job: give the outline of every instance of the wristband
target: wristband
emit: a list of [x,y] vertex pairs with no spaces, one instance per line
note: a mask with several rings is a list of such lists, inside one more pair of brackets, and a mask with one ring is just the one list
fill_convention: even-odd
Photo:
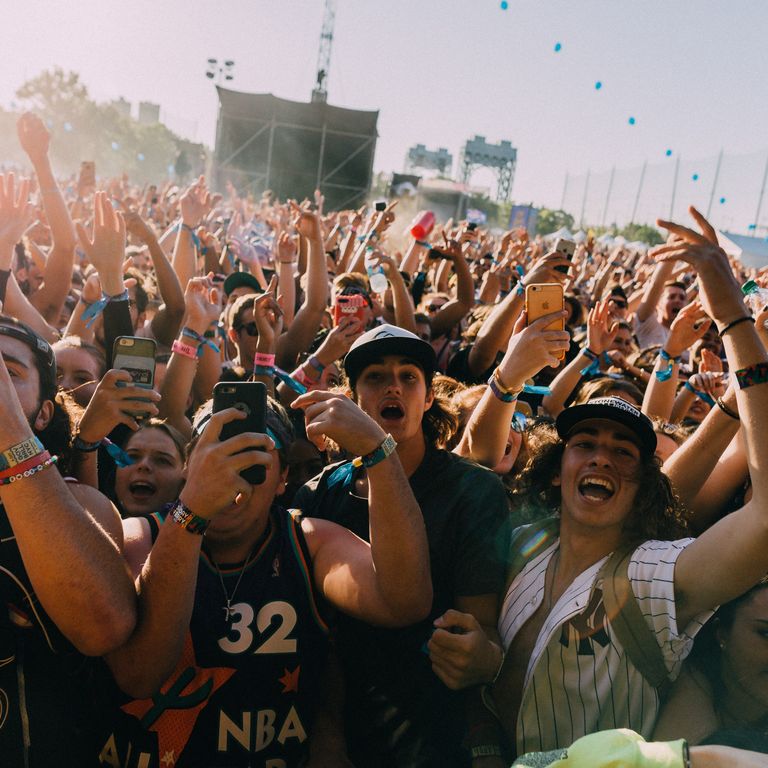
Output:
[[662,348],[659,353],[659,357],[663,360],[667,362],[666,368],[657,370],[656,373],[656,377],[658,381],[663,382],[667,381],[671,378],[673,371],[673,364],[680,364],[681,357],[672,357]]
[[182,222],[181,225],[181,230],[186,230],[189,234],[195,248],[198,252],[201,248],[201,242],[194,228]]
[[0,478],[0,485],[9,485],[21,479],[30,477],[39,472],[56,463],[59,458],[56,456],[47,456],[49,457],[37,465],[23,471],[19,471],[12,475]]
[[173,341],[172,348],[172,352],[194,360],[198,360],[198,352],[201,347],[194,347],[184,343],[177,339]]
[[84,441],[79,435],[74,436],[73,446],[75,450],[86,453],[95,452],[101,446],[102,442],[101,440],[92,443]]
[[221,349],[206,335],[201,335],[192,329],[186,326],[184,326],[181,331],[181,335],[195,339],[198,343],[198,347],[196,351],[196,356],[201,357],[204,351],[204,347],[208,346],[218,355]]
[[722,397],[718,397],[714,399],[716,404],[726,415],[735,420],[740,421],[740,417],[738,413],[733,410],[723,401]]
[[580,349],[580,353],[586,357],[591,361],[589,365],[580,370],[580,376],[592,376],[600,374],[600,356],[592,351],[588,346],[585,346]]
[[755,324],[755,319],[751,315],[747,315],[739,318],[727,324],[722,330],[718,329],[719,335],[722,337],[729,331],[733,328],[741,323],[746,322],[750,322]]
[[519,279],[516,286],[515,292],[517,296],[524,296],[526,287],[522,279]]
[[683,387],[691,392],[700,399],[711,407],[715,405],[715,401],[706,393],[702,391],[697,390],[691,385],[689,381],[686,381]]
[[[289,374],[278,367],[275,367],[271,369],[274,373],[272,375],[277,377],[280,381],[299,395],[304,394],[308,391],[308,387],[301,378],[300,380],[294,371],[294,374]],[[305,378],[309,386],[313,385],[315,383],[310,381]]]
[[760,362],[753,365],[737,370],[735,373],[740,389],[745,389],[754,385],[768,382],[768,363],[764,362]]
[[263,376],[271,378],[274,378],[275,374],[275,366],[268,366],[254,365],[253,374],[256,376]]
[[33,436],[18,443],[0,452],[0,472],[13,467],[29,459],[42,453],[46,450],[42,443],[37,437]]
[[305,362],[313,368],[321,375],[326,366],[322,364],[316,356],[317,355],[311,355]]
[[0,472],[0,480],[7,479],[12,476],[23,472],[47,461],[51,457],[47,450],[35,455],[28,459]]
[[273,354],[256,352],[254,356],[254,366],[267,367],[274,367],[275,363],[275,355]]
[[516,397],[522,392],[524,388],[517,388],[517,389],[506,387],[501,380],[498,367],[494,369],[491,379],[493,379],[498,390],[505,395],[513,395]]
[[391,434],[387,435],[380,445],[372,452],[364,456],[359,456],[352,460],[352,465],[357,468],[361,467],[370,468],[381,462],[389,456],[395,451],[397,444]]
[[312,386],[317,382],[310,379],[304,371],[301,366],[295,370],[289,375],[292,379],[307,387]]
[[197,517],[180,499],[170,505],[168,510],[172,520],[190,533],[197,535],[204,535],[211,521],[198,516]]
[[518,395],[517,393],[513,394],[503,391],[496,382],[495,375],[495,371],[494,374],[489,378],[487,383],[494,396],[499,400],[505,403],[512,403],[516,402]]
[[126,288],[122,293],[114,296],[110,296],[102,292],[102,297],[97,301],[87,305],[85,310],[81,316],[81,320],[86,320],[86,328],[90,328],[93,324],[98,316],[104,311],[108,303],[119,301],[128,301],[130,297]]

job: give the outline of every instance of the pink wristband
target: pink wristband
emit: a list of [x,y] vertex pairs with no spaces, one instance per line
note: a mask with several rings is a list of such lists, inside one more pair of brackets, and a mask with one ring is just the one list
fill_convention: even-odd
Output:
[[254,356],[254,366],[274,367],[275,361],[275,355],[273,354],[261,353],[257,352]]
[[174,340],[172,347],[172,352],[192,359],[197,360],[197,349],[190,345],[184,343],[178,340]]
[[314,386],[317,382],[310,379],[300,366],[291,374],[291,378],[308,387]]

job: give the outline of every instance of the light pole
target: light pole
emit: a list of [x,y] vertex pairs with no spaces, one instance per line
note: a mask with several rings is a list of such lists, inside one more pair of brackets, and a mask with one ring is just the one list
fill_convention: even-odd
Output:
[[207,66],[206,77],[210,79],[216,79],[217,84],[221,85],[222,81],[231,81],[234,77],[233,70],[235,63],[233,60],[225,60],[221,63],[215,58],[207,58]]

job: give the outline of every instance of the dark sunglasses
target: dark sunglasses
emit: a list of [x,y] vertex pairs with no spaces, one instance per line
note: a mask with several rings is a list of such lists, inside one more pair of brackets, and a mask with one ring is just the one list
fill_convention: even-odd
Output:
[[239,326],[235,329],[238,333],[245,330],[248,335],[252,337],[258,336],[258,329],[257,324],[253,321],[243,324]]
[[429,304],[426,308],[428,312],[436,312],[440,310],[445,305],[443,304],[436,305],[434,304]]
[[613,303],[619,308],[626,309],[628,306],[627,302],[623,300],[614,298],[609,299],[609,303]]

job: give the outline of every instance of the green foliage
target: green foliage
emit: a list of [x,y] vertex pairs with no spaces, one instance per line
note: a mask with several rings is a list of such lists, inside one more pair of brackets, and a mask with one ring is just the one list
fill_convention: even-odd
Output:
[[630,223],[615,233],[621,235],[629,242],[636,241],[640,241],[648,244],[652,246],[660,244],[664,242],[664,238],[658,230],[652,226],[641,224]]
[[[95,161],[97,174],[101,179],[127,173],[131,180],[139,184],[168,177],[168,167],[177,163],[181,153],[185,153],[186,165],[183,175],[204,172],[206,154],[204,145],[189,142],[179,137],[162,124],[145,125],[122,115],[113,105],[94,102],[76,74],[57,68],[44,72],[23,84],[16,92],[23,111],[33,111],[43,119],[52,134],[51,159],[58,175],[75,174],[82,160]],[[18,115],[0,110],[0,161],[26,166],[28,162],[18,143],[15,126]]]
[[574,222],[573,216],[562,210],[555,210],[543,208],[539,212],[536,227],[536,234],[545,235],[554,232],[563,227],[567,228],[573,232]]

